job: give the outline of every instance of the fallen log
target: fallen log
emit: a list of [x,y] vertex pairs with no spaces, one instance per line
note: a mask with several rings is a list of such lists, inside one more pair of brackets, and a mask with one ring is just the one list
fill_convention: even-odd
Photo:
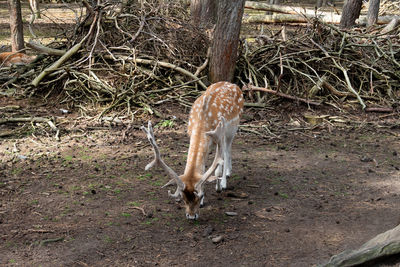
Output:
[[399,226],[378,235],[364,244],[358,249],[350,251],[345,251],[339,254],[332,257],[329,262],[318,266],[320,267],[342,267],[359,266],[359,265],[370,261],[376,259],[386,256],[394,255],[400,253],[400,224]]
[[26,46],[39,52],[44,54],[57,56],[61,56],[65,54],[67,52],[64,50],[55,49],[47,47],[35,42],[32,40],[30,40],[26,45]]
[[172,69],[191,78],[195,81],[199,83],[199,85],[206,89],[207,87],[196,75],[180,67],[170,63],[161,61],[145,59],[138,58],[134,58],[129,56],[117,56],[115,57],[107,55],[106,54],[105,58],[114,60],[115,59],[119,59],[124,61],[128,61],[137,64],[154,65],[158,65],[162,67]]
[[267,88],[259,87],[251,85],[246,85],[248,86],[243,86],[242,90],[245,91],[259,91],[266,92],[271,94],[276,95],[280,97],[292,100],[305,103],[305,104],[318,106],[322,103],[309,100],[295,96],[290,95]]
[[327,23],[339,24],[340,22],[340,17],[342,16],[334,14],[330,16],[318,16],[318,17],[310,15],[302,15],[296,14],[298,15],[290,14],[272,14],[270,15],[256,15],[244,16],[242,22],[245,23],[266,23],[264,24],[273,23],[307,23],[311,20],[309,19],[317,18],[321,21]]
[[[336,12],[330,12],[308,9],[301,7],[295,7],[275,5],[250,1],[245,1],[245,8],[249,9],[274,12],[281,14],[261,15],[245,15],[243,18],[243,23],[307,23],[311,19],[317,18],[321,21],[327,23],[340,24],[341,15]],[[377,23],[381,25],[390,23],[394,19],[400,19],[400,16],[379,16]],[[358,22],[360,24],[367,24],[367,16],[363,15],[359,17]]]
[[[312,19],[318,18],[321,21],[325,23],[339,24],[340,22],[341,15],[333,14],[334,13],[326,15],[309,15],[301,14],[303,15],[283,14],[261,15],[252,15],[243,17],[243,23],[266,23],[264,24],[273,23],[308,23]],[[389,23],[395,19],[400,19],[400,16],[382,16],[378,18],[377,25],[384,25]],[[358,24],[367,24],[367,16],[361,16],[357,21]]]
[[308,15],[323,14],[330,14],[333,12],[327,12],[317,11],[313,9],[307,9],[303,7],[296,7],[279,5],[269,4],[257,2],[250,1],[246,1],[245,4],[245,8],[254,10],[265,11],[280,13],[289,14],[304,14]]

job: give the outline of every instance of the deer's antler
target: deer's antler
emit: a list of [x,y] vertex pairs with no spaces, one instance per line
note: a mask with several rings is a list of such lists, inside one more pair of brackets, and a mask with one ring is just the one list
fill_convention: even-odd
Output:
[[223,154],[223,150],[224,146],[223,145],[225,141],[226,121],[224,117],[221,117],[221,120],[214,131],[210,131],[205,134],[209,136],[210,136],[214,141],[217,145],[217,147],[215,157],[213,162],[209,169],[204,173],[201,179],[195,186],[197,192],[201,195],[203,194],[203,186],[204,182],[208,179],[218,166],[218,165],[222,165],[224,163]]
[[161,157],[159,149],[156,143],[152,127],[151,121],[148,122],[148,126],[147,128],[143,126],[141,128],[146,134],[149,141],[154,151],[154,157],[155,157],[153,161],[146,165],[145,170],[148,170],[154,166],[157,165],[161,166],[164,171],[172,178],[167,184],[162,187],[164,187],[168,185],[173,183],[174,180],[177,185],[177,189],[175,193],[173,194],[172,195],[170,191],[168,191],[168,195],[172,197],[178,197],[185,188],[185,184],[183,182],[175,172],[165,163]]

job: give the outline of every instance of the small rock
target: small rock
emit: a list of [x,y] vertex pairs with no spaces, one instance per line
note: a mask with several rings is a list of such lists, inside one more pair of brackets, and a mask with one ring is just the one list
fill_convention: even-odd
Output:
[[371,158],[366,156],[362,156],[360,160],[362,162],[371,162],[374,160]]
[[238,214],[239,213],[228,211],[227,211],[224,213],[228,216],[237,216]]
[[224,238],[222,237],[224,236],[217,236],[213,238],[212,237],[212,242],[215,244],[222,242]]

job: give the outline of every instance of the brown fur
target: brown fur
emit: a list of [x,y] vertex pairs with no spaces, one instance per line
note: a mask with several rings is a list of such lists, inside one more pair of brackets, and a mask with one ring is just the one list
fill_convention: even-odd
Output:
[[194,103],[190,113],[189,120],[188,133],[190,137],[190,143],[187,161],[184,174],[179,176],[185,185],[185,190],[182,192],[187,214],[191,216],[198,214],[199,206],[201,201],[200,197],[194,192],[196,183],[198,183],[204,172],[204,166],[211,140],[205,133],[209,131],[213,131],[221,120],[222,115],[228,123],[234,119],[239,117],[242,112],[244,101],[242,93],[238,86],[227,82],[218,82],[208,87],[207,89]]
[[2,52],[4,53],[0,53],[0,66],[10,67],[12,65],[25,65],[30,63],[37,57],[35,56],[30,56],[23,53],[7,52]]

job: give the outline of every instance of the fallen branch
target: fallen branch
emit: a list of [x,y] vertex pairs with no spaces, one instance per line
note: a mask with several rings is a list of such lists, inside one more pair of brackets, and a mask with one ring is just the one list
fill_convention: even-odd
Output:
[[381,33],[384,34],[388,33],[392,31],[397,27],[400,25],[400,18],[393,18],[391,22],[390,22],[382,29]]
[[17,122],[43,122],[48,123],[46,122],[51,121],[50,119],[41,117],[26,117],[22,118],[6,118],[0,119],[0,124],[10,123]]
[[357,266],[375,259],[382,258],[385,256],[395,255],[400,253],[400,224],[399,226],[378,235],[372,239],[365,243],[358,249],[350,251],[345,251],[339,254],[332,257],[329,262],[319,265],[319,267],[328,267],[351,266]]
[[[190,72],[180,67],[170,63],[161,61],[144,59],[129,57],[131,56],[117,56],[116,59],[120,59],[124,61],[130,61],[134,63],[136,63],[148,65],[156,65],[167,68],[175,70],[195,80],[199,83],[199,85],[206,89],[207,87],[199,78]],[[105,58],[110,59],[112,59],[112,57],[106,54]]]
[[[29,122],[33,123],[36,122],[43,123],[47,123],[53,131],[57,132],[56,133],[55,137],[58,142],[60,140],[59,135],[60,131],[56,126],[51,119],[40,117],[25,117],[23,118],[6,118],[0,119],[0,124],[11,123],[25,122]],[[10,135],[10,133],[6,133],[5,136]]]
[[253,86],[254,85],[246,85],[248,86],[243,86],[242,90],[245,91],[260,91],[269,93],[275,95],[292,100],[305,103],[309,105],[311,105],[318,106],[322,104],[320,102],[316,102],[302,98],[285,94],[271,89]]
[[148,216],[147,215],[143,208],[134,206],[129,208],[135,209],[141,211],[144,216]]
[[[47,76],[49,74],[55,71],[65,62],[79,50],[83,44],[92,33],[94,26],[97,23],[93,22],[89,31],[85,37],[77,44],[75,45],[71,48],[59,59],[40,73],[32,82],[31,84],[35,87],[37,87],[41,80]],[[97,12],[94,20],[95,22],[96,20],[97,16]]]
[[342,71],[343,75],[344,75],[348,90],[357,97],[357,98],[361,105],[363,110],[367,107],[366,106],[360,95],[356,92],[351,83],[350,79],[348,75],[348,71],[339,63],[320,45],[310,38],[310,41],[320,49],[326,56],[326,57],[331,59],[336,67]]
[[385,113],[389,113],[394,111],[394,109],[390,107],[369,107],[364,109],[366,110],[364,111],[369,112],[376,112]]
[[49,74],[55,71],[65,62],[78,51],[81,47],[83,43],[84,39],[81,42],[75,45],[63,55],[60,59],[55,62],[50,66],[44,70],[33,80],[31,84],[36,87],[37,87],[41,80],[47,76]]
[[[251,1],[246,1],[245,4],[245,8],[254,10],[258,10],[265,11],[281,13],[290,14],[302,14],[315,15],[316,11],[311,9],[307,9],[302,7],[295,7],[279,5],[276,5],[264,3]],[[317,12],[320,13],[332,13],[330,12]]]
[[34,40],[30,40],[26,45],[28,47],[41,53],[49,55],[60,56],[64,55],[66,52],[65,50],[61,50],[57,49],[49,48],[33,41]]
[[[307,9],[303,7],[294,7],[278,5],[274,5],[263,3],[256,2],[252,1],[245,1],[245,8],[249,9],[266,11],[280,13],[282,14],[260,15],[251,15],[243,17],[243,23],[307,23],[311,19],[317,18],[321,21],[327,23],[338,24],[340,23],[341,15],[336,12],[328,12],[317,10],[311,9]],[[378,19],[377,24],[386,24],[390,23],[394,19],[399,19],[400,16],[379,16]],[[358,20],[358,24],[363,24],[367,23],[367,16],[361,15]]]
[[49,239],[43,240],[40,242],[40,246],[43,246],[49,243],[63,241],[64,239],[64,237],[58,237],[60,238]]

